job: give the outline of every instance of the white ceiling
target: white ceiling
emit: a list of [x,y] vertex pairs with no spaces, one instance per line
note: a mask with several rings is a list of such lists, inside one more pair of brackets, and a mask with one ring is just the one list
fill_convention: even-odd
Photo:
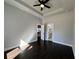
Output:
[[[75,0],[51,0],[46,4],[52,7],[50,9],[46,8],[45,7],[43,11],[40,10],[40,6],[36,7],[34,7],[32,6],[40,2],[37,1],[39,0],[4,0],[10,4],[15,5],[15,6],[20,8],[20,9],[24,9],[27,10],[24,8],[28,8],[28,11],[33,14],[33,12],[35,16],[35,14],[39,16],[39,14],[41,18],[42,15],[46,16],[51,15],[56,13],[65,11],[69,11],[73,9],[74,9],[75,4]],[[14,2],[16,3],[13,3]],[[23,7],[21,7],[21,6],[22,6]]]

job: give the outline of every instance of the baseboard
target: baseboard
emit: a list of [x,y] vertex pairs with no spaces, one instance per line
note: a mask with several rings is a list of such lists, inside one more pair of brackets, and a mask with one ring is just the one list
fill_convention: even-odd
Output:
[[6,51],[7,51],[17,47],[19,47],[19,45],[14,45],[16,46],[9,47],[3,50]]
[[[53,41],[53,42],[61,44],[72,47],[72,45],[66,43],[55,41]],[[6,51],[16,47],[19,47],[19,45],[15,45],[17,46],[13,46],[5,49],[3,50]],[[37,40],[34,40],[28,43],[34,42]]]
[[70,44],[65,43],[56,41],[53,41],[53,42],[61,44],[72,47],[72,45]]
[[32,41],[28,42],[31,43],[36,41],[38,40],[34,40]]
[[[9,47],[3,50],[6,51],[10,50],[16,47],[19,47],[19,45],[14,45],[16,46]],[[37,40],[32,40],[34,41],[30,41],[29,43],[35,42]]]

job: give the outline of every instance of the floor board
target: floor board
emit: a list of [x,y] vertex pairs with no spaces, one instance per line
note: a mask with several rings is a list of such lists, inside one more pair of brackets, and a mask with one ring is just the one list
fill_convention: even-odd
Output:
[[[27,48],[17,56],[13,59],[74,59],[74,57],[73,52],[71,47],[63,45],[49,41],[45,41],[45,45],[42,40],[40,44],[36,43],[38,42],[33,42],[29,44],[31,45]],[[30,47],[31,47],[31,48],[30,49]]]

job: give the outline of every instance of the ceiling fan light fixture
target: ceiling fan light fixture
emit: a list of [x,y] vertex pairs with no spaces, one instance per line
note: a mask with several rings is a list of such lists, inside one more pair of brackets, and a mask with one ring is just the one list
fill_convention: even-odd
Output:
[[44,7],[48,8],[52,8],[46,4],[49,0],[38,0],[39,3],[35,5],[32,6],[40,6],[42,8],[40,9],[41,11],[45,8]]
[[43,4],[39,5],[43,8],[44,8],[44,5]]

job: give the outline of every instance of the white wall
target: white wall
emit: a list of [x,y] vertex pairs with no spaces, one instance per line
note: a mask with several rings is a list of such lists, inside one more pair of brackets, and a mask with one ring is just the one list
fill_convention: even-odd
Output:
[[[4,49],[7,50],[14,47],[19,45],[20,43],[20,39],[21,39],[28,43],[29,42],[36,40],[35,37],[37,36],[33,34],[35,34],[36,23],[37,24],[38,24],[42,23],[41,19],[38,18],[25,12],[20,10],[20,9],[17,8],[7,4],[8,3],[4,3],[4,14],[5,12],[4,17],[4,46],[5,44]],[[58,42],[60,42],[66,44],[72,45],[72,46],[74,50],[74,40],[75,42],[74,37],[74,9],[73,11],[61,13],[53,15],[46,17],[44,17],[43,22],[46,23],[54,23],[55,27],[54,32],[54,37],[53,41]]]
[[75,18],[74,20],[75,15],[74,17],[75,13],[74,15],[74,10],[73,10],[69,12],[65,12],[57,14],[50,16],[44,18],[43,21],[45,23],[53,23],[55,25],[54,30],[54,39],[53,40],[54,42],[63,43],[67,45],[72,45],[74,51],[75,48],[74,47],[75,38],[74,40],[74,33],[75,35],[74,31],[74,27],[75,23],[74,25],[75,21],[74,23]]
[[34,33],[35,35],[36,24],[40,24],[40,20],[42,20],[38,18],[25,12],[20,10],[20,9],[17,8],[7,4],[8,3],[4,3],[4,14],[5,12],[4,17],[4,30],[5,28],[4,33],[4,50],[7,50],[17,46],[20,44],[20,39],[24,40],[26,43],[31,42],[37,39],[35,37]]

